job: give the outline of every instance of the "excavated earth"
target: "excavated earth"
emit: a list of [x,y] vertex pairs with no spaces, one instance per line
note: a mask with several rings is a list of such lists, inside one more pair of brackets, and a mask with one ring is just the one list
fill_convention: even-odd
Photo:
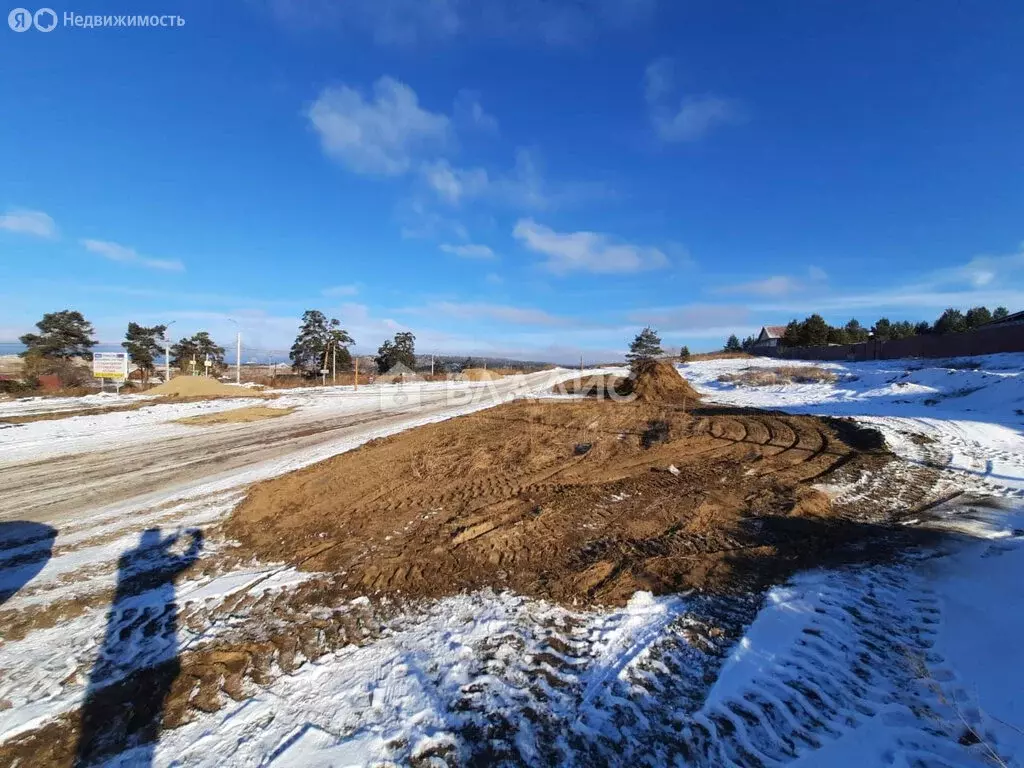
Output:
[[[292,591],[259,595],[243,593],[218,605],[190,604],[177,620],[198,632],[217,624],[221,633],[203,647],[181,653],[162,712],[138,712],[136,692],[148,684],[144,673],[98,691],[119,744],[143,738],[160,718],[164,727],[175,727],[232,699],[243,700],[279,675],[347,645],[373,642],[392,615],[421,600],[479,588],[506,589],[571,605],[622,605],[640,588],[658,593],[693,590],[714,600],[718,594],[744,592],[756,606],[758,591],[804,567],[888,558],[927,533],[894,523],[933,504],[934,471],[905,464],[886,451],[880,434],[849,422],[750,410],[635,400],[549,399],[515,402],[385,438],[294,473],[257,484],[213,538],[239,542],[224,553],[237,564],[265,561],[292,564],[316,574]],[[72,765],[80,726],[78,712],[71,712],[0,746],[0,765]],[[161,632],[160,619],[144,613],[127,621],[125,632]],[[369,595],[373,601],[347,601]]]
[[521,401],[381,440],[300,471],[256,485],[228,522],[225,532],[260,559],[290,563],[307,570],[340,574],[342,596],[376,595],[433,598],[485,587],[507,589],[568,604],[623,604],[638,588],[658,593],[692,589],[717,591],[754,588],[780,580],[797,568],[864,551],[865,540],[889,538],[893,530],[872,505],[834,502],[820,485],[843,483],[894,461],[878,433],[839,421],[746,410],[703,407],[693,410],[664,403],[591,401]]

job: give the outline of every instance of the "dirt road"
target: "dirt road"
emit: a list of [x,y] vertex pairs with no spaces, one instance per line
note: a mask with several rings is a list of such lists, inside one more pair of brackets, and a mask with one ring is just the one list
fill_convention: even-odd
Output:
[[287,417],[259,422],[192,428],[181,434],[114,449],[88,452],[29,461],[0,462],[4,488],[0,500],[0,519],[16,519],[55,524],[73,518],[93,507],[117,505],[133,500],[144,505],[148,496],[161,496],[214,482],[222,485],[239,475],[242,483],[250,481],[244,470],[273,462],[281,462],[319,447],[328,449],[333,444],[357,444],[361,438],[396,432],[415,424],[492,405],[521,392],[543,391],[566,373],[542,373],[454,389],[406,386],[404,395],[396,387],[382,387],[380,397],[366,397],[364,389],[356,411],[334,416],[320,408],[301,409]]

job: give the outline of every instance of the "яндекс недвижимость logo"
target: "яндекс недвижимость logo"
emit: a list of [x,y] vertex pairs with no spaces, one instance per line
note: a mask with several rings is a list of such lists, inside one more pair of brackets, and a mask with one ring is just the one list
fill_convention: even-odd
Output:
[[41,8],[34,13],[24,8],[15,8],[9,12],[8,19],[9,28],[17,32],[23,32],[33,27],[42,32],[49,32],[56,28],[58,20],[56,12],[49,8]]
[[[62,17],[63,27],[73,29],[118,28],[182,28],[185,24],[185,18],[176,14],[79,14],[72,11],[64,11]],[[55,30],[61,20],[52,8],[41,8],[33,12],[25,8],[15,8],[8,13],[8,25],[14,32],[24,32],[34,27],[39,32],[49,32]]]

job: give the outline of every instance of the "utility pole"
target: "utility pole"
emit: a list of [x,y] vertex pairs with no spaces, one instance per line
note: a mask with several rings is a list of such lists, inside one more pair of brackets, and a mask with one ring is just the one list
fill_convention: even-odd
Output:
[[332,385],[337,385],[336,368],[336,360],[337,344],[333,342],[332,347]]
[[354,387],[354,391],[357,391],[359,382],[358,383],[359,371],[359,358],[357,354],[354,361],[355,363]]
[[241,347],[241,334],[238,330],[236,340],[236,385],[240,385]]
[[583,371],[584,367],[584,361],[583,356],[581,353],[580,360],[580,371]]
[[435,371],[435,361],[434,356],[435,355],[431,354],[431,375],[433,378]]

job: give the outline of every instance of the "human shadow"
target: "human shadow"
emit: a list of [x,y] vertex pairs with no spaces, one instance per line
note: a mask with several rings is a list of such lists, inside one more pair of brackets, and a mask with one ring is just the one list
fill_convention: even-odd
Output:
[[2,521],[0,525],[0,605],[2,605],[37,575],[45,566],[51,556],[56,530],[47,525],[28,521]]
[[163,537],[158,527],[143,532],[138,546],[120,556],[117,588],[107,619],[106,633],[91,672],[81,716],[80,733],[74,765],[83,768],[130,750],[130,765],[143,767],[151,765],[167,696],[180,670],[177,640],[177,613],[174,578],[196,560],[203,544],[203,532],[193,529]]

